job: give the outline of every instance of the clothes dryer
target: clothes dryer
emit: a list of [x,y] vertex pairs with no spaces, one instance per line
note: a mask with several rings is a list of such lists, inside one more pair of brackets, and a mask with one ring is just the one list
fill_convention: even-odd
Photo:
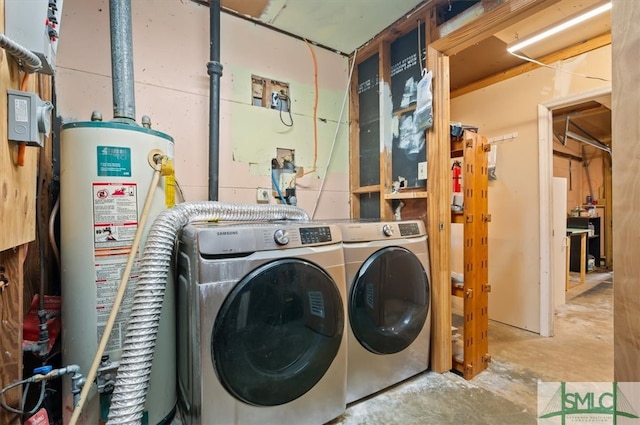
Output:
[[348,332],[347,403],[353,402],[400,382],[427,369],[429,360],[431,316],[430,305],[430,267],[426,233],[424,224],[421,220],[394,222],[351,222],[341,224],[347,285]]
[[339,226],[284,222],[278,223],[196,224],[184,227],[180,240],[178,254],[178,379],[180,407],[186,424],[226,425],[233,424],[322,424],[342,414],[346,406],[346,292],[344,262]]

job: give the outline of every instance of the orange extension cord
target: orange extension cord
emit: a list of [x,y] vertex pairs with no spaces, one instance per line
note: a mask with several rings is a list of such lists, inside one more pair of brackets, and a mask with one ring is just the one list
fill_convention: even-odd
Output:
[[[25,157],[26,149],[26,144],[24,143],[19,143],[18,147],[18,151],[16,163],[19,166],[24,166]],[[29,78],[30,73],[25,73],[24,77],[23,77],[20,89],[22,91],[26,91],[27,85]]]

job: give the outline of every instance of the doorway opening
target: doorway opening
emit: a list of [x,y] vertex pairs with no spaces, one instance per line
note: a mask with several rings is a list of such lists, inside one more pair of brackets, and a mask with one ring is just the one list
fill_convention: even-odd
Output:
[[[585,270],[581,272],[580,280],[584,283],[586,270],[590,267],[591,254],[592,271],[609,271],[613,268],[612,241],[611,185],[611,87],[609,86],[538,105],[540,204],[540,296],[540,329],[543,336],[553,336],[555,309],[564,289],[576,280],[575,270],[580,270],[580,262],[585,261]],[[569,224],[573,225],[584,220],[587,232],[585,247],[561,245]],[[558,180],[564,180],[566,197],[558,196]],[[590,230],[591,221],[598,221],[600,228],[597,237]],[[578,220],[566,221],[561,216],[567,216],[578,215]],[[575,238],[577,245],[583,244],[579,238]],[[590,254],[587,245],[595,252]],[[573,241],[575,236],[570,237],[567,241]],[[572,251],[574,256],[572,265]]]

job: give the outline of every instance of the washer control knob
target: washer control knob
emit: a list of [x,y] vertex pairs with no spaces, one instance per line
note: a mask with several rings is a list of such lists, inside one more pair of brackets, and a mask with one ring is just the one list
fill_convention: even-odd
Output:
[[392,226],[388,224],[384,224],[382,228],[383,234],[386,236],[392,236],[394,233],[393,227]]
[[287,245],[289,242],[289,235],[287,231],[283,229],[277,229],[274,234],[274,238],[275,242],[279,245]]

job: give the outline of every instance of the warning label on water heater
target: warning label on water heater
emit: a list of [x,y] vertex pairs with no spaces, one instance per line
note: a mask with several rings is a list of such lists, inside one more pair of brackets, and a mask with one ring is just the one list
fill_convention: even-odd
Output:
[[[93,191],[94,261],[96,292],[97,336],[100,340],[109,316],[121,278],[125,268],[138,225],[137,183],[101,183],[93,182]],[[129,315],[133,299],[133,292],[139,276],[139,257],[136,256],[127,286],[127,290],[114,325],[106,351],[117,350],[121,348],[124,340],[125,325]]]

